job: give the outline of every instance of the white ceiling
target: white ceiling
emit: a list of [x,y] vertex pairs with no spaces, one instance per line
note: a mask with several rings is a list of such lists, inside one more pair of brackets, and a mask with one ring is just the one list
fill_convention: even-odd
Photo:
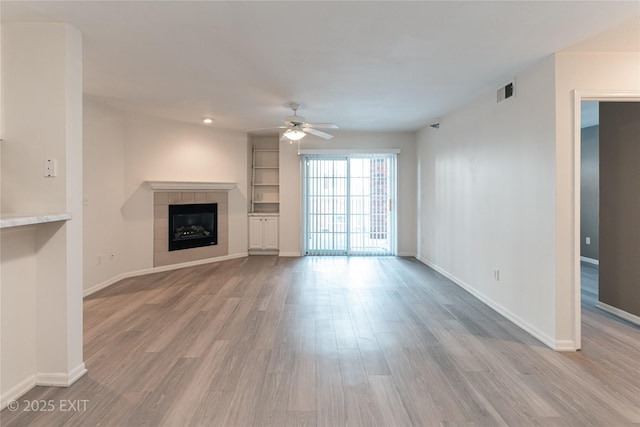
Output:
[[[15,2],[3,0],[0,7],[2,22],[67,22],[81,31],[84,37],[84,93],[100,97],[114,106],[195,124],[203,115],[216,118],[215,127],[247,131],[277,125],[290,113],[287,106],[291,100],[303,104],[299,113],[312,122],[333,122],[346,130],[414,130],[422,127],[488,89],[496,89],[524,69],[547,55],[572,46],[576,50],[604,49],[640,51],[640,1],[518,1],[326,2],[160,1],[73,1]],[[590,38],[604,32],[604,37]]]

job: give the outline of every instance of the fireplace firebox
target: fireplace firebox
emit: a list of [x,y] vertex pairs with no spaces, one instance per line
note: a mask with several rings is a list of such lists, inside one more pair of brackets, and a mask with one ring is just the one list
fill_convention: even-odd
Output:
[[211,203],[207,204],[191,204],[169,205],[169,224],[168,231],[169,251],[193,248],[214,245],[218,245],[218,240],[217,225],[218,221],[217,214],[217,203]]

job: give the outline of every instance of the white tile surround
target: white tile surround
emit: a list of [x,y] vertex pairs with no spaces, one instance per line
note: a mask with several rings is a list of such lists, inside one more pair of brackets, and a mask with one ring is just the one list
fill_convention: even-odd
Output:
[[[228,193],[225,189],[221,191],[154,191],[154,246],[153,263],[154,267],[183,263],[205,259],[220,257],[228,255],[228,241],[229,237],[228,224]],[[168,205],[173,204],[192,204],[195,203],[218,203],[218,244],[209,246],[173,251],[168,251]]]

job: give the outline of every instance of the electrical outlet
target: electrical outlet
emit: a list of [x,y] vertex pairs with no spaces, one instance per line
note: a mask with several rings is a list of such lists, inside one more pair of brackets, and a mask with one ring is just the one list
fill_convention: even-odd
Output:
[[89,206],[89,196],[87,195],[83,195],[82,198],[82,202],[83,206]]
[[496,281],[500,281],[500,270],[494,270],[493,272],[493,276],[495,280]]
[[110,254],[110,258],[109,258],[112,263],[115,259],[115,253],[113,250]]
[[101,265],[102,263],[102,255],[98,255],[97,258],[97,265]]
[[44,177],[56,177],[57,175],[57,160],[53,159],[46,159],[44,165]]
[[586,245],[590,245],[591,243],[591,239],[590,237],[586,237],[585,241],[586,243]]

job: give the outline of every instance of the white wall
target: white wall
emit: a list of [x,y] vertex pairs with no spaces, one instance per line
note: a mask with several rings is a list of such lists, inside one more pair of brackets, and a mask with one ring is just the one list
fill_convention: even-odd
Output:
[[574,127],[574,90],[593,91],[640,91],[640,52],[561,52],[556,55],[556,115],[557,121],[556,136],[557,144],[556,148],[557,204],[557,269],[556,273],[557,293],[557,335],[559,341],[574,341],[575,318],[574,305],[575,297],[573,284],[575,280],[573,270],[574,261],[579,254],[574,254],[574,141],[573,137]]
[[[66,44],[64,32],[59,32],[53,25],[35,24],[3,24],[3,44],[2,48],[5,110],[5,141],[2,147],[2,212],[61,212],[65,210],[65,178],[66,170],[65,147],[65,117],[66,109],[60,100],[65,93],[64,63]],[[57,159],[60,177],[54,179],[43,177],[44,160],[48,158]]]
[[[516,96],[501,103],[496,103],[496,91],[490,90],[458,110],[441,118],[439,129],[426,128],[418,134],[418,164],[420,189],[418,257],[450,277],[550,346],[555,346],[555,125],[554,58],[547,58],[516,77]],[[500,281],[494,279],[493,270],[500,270]]]
[[1,355],[0,361],[1,389],[3,400],[15,397],[6,395],[14,387],[18,395],[32,387],[35,383],[34,375],[37,368],[36,360],[37,354],[36,292],[37,284],[36,229],[32,227],[20,227],[13,229],[2,230],[0,240],[2,245],[1,272],[0,281],[2,285],[0,292],[0,297],[2,304],[0,311],[0,322],[2,326],[0,347]]
[[[364,150],[398,148],[402,151],[398,156],[398,254],[406,256],[416,256],[416,217],[417,205],[416,138],[414,132],[368,132],[332,131],[334,138],[328,141],[308,135],[300,144],[301,148],[336,149],[360,149]],[[299,255],[301,251],[301,163],[297,144],[281,143],[280,148],[280,225],[280,255]]]
[[[64,24],[2,24],[2,63],[5,139],[2,143],[2,185],[1,212],[21,214],[69,212],[72,217],[71,221],[38,225],[33,227],[2,230],[2,331],[0,400],[2,404],[26,391],[35,384],[68,386],[85,372],[82,354],[82,215],[81,201],[82,171],[82,37],[78,31]],[[46,179],[42,170],[46,158],[58,160],[58,176]]]
[[107,106],[90,96],[84,96],[84,139],[83,161],[85,166],[83,179],[86,204],[84,208],[84,228],[83,232],[85,261],[83,282],[85,289],[113,278],[123,273],[127,262],[127,243],[125,231],[125,223],[121,209],[125,201],[124,186],[125,117],[123,113]]
[[[222,130],[207,126],[160,119],[138,114],[118,112],[97,99],[90,99],[85,108],[86,121],[85,138],[85,193],[89,199],[89,206],[85,207],[85,238],[94,240],[87,246],[85,268],[85,290],[98,288],[123,275],[148,270],[153,267],[153,192],[143,183],[150,180],[176,181],[238,182],[237,187],[229,192],[229,256],[240,255],[247,253],[247,138],[244,132]],[[102,265],[97,261],[102,254]],[[114,260],[109,256],[114,252]]]
[[297,153],[298,145],[281,142],[279,156],[280,194],[279,237],[279,244],[280,256],[301,256],[302,225],[301,220],[301,167],[300,158]]

